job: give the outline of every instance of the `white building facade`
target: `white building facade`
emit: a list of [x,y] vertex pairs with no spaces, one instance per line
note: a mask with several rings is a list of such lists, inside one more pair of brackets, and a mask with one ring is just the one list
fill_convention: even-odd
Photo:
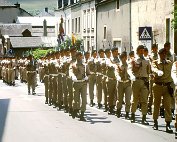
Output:
[[60,17],[62,16],[64,20],[64,30],[66,35],[70,37],[72,36],[72,33],[76,38],[77,39],[82,39],[83,41],[84,51],[86,51],[96,49],[96,37],[95,39],[96,33],[96,22],[95,24],[96,19],[95,2],[95,0],[83,0],[79,1],[75,0],[67,0],[69,1],[62,0],[62,2],[59,0],[58,4],[63,4],[57,7],[59,7],[58,10],[55,11],[55,16]]

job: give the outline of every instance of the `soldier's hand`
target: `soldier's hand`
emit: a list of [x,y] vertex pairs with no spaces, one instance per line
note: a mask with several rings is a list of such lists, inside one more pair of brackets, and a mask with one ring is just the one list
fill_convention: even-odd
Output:
[[157,71],[158,76],[162,76],[164,74],[163,71],[159,70],[158,69],[158,73]]

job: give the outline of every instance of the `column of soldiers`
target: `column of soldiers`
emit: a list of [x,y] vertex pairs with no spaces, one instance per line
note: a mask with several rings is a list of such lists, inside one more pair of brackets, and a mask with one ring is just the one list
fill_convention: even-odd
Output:
[[17,61],[15,57],[3,57],[1,58],[0,59],[0,77],[3,81],[5,83],[10,86],[15,86],[15,79],[17,79],[18,74],[18,70]]
[[[141,45],[136,49],[136,54],[132,51],[128,56],[126,52],[122,52],[119,56],[118,48],[106,49],[107,50],[100,49],[98,52],[98,56],[96,51],[92,51],[92,53],[86,52],[83,57],[82,52],[77,52],[75,48],[61,50],[61,51],[49,53],[41,63],[43,69],[44,77],[46,104],[52,105],[59,110],[64,109],[64,111],[74,118],[78,117],[85,122],[84,113],[86,109],[87,89],[87,84],[90,102],[90,106],[93,107],[97,101],[97,105],[100,110],[104,105],[104,111],[110,114],[114,114],[119,118],[123,116],[127,119],[130,119],[132,123],[137,122],[135,113],[139,105],[142,115],[141,123],[145,125],[149,125],[146,119],[147,114],[153,114],[154,124],[153,129],[158,131],[158,121],[159,113],[160,111],[162,116],[162,108],[166,124],[166,132],[171,133],[173,132],[170,125],[171,122],[174,117],[174,111],[175,107],[174,94],[173,90],[175,85],[177,85],[177,79],[171,77],[171,70],[176,77],[177,62],[173,63],[171,59],[172,56],[169,50],[170,43],[165,43],[164,48],[158,51],[158,47],[154,44],[150,55],[148,49]],[[122,107],[125,102],[125,116],[122,112]]]

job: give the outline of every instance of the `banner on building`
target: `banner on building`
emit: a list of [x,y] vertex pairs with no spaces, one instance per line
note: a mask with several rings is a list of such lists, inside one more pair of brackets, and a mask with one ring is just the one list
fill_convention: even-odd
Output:
[[152,27],[139,27],[139,40],[152,40]]

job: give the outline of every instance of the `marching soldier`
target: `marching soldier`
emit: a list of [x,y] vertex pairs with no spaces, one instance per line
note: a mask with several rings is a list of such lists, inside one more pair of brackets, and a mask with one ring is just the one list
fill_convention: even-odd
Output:
[[26,61],[26,65],[27,77],[28,93],[29,96],[30,94],[30,90],[32,87],[32,95],[33,95],[37,94],[35,92],[36,83],[35,85],[36,81],[35,82],[36,78],[36,66],[34,62],[33,57],[34,56],[30,55],[28,57],[29,61]]
[[[176,106],[177,104],[177,61],[173,63],[171,74],[173,74],[170,76],[172,76],[175,86],[175,92]],[[177,140],[177,108],[176,110],[176,114],[175,125],[175,130],[176,128],[175,133],[175,137]]]
[[134,123],[135,123],[135,111],[136,113],[138,103],[140,102],[141,106],[142,114],[142,124],[146,125],[150,125],[149,124],[146,120],[147,110],[147,100],[149,91],[148,90],[149,84],[148,79],[150,71],[150,65],[149,60],[146,60],[143,55],[144,51],[144,47],[143,45],[139,45],[137,49],[137,57],[130,65],[129,63],[130,67],[130,78],[133,82],[132,84],[133,98],[131,110],[131,122]]
[[102,62],[105,60],[104,55],[104,51],[105,50],[101,49],[98,51],[99,55],[98,62],[96,64],[97,73],[96,80],[97,92],[97,96],[98,108],[100,109],[102,106],[102,102],[101,104],[102,100],[102,95],[103,85],[102,87],[103,83],[103,80],[102,80],[104,76],[103,77],[102,70]]
[[[117,67],[118,66],[114,63],[113,62],[111,59],[110,54],[111,56],[111,52],[107,52],[106,54],[107,58],[106,60],[107,72],[106,71],[107,79],[107,84],[108,102],[109,110],[108,114],[113,114],[115,113],[114,108],[114,104],[115,96],[117,96],[117,92],[116,88],[117,82],[115,74],[115,70]],[[113,54],[114,50],[114,48],[112,51]]]
[[[152,115],[152,111],[153,99],[153,89],[152,89],[154,81],[152,76],[150,76],[150,79],[149,84],[150,82],[149,89],[148,104],[148,114],[151,115]],[[150,61],[151,65],[153,61],[158,59],[158,45],[157,44],[153,44],[151,48],[151,53],[149,57]]]
[[69,58],[70,62],[68,64],[68,69],[67,67],[68,73],[67,83],[68,93],[68,100],[69,114],[71,115],[73,110],[72,106],[73,98],[73,82],[69,73],[69,69],[71,68],[71,64],[75,62],[76,60],[76,55],[77,51],[75,47],[71,47],[70,51],[71,55],[70,60]]
[[124,96],[125,94],[125,113],[126,111],[125,119],[129,119],[129,115],[131,103],[130,103],[132,91],[131,84],[131,80],[128,78],[130,78],[128,72],[127,73],[128,68],[127,59],[127,54],[128,53],[124,52],[120,55],[120,61],[121,59],[120,65],[118,67],[117,72],[117,76],[116,76],[118,83],[118,89],[117,106],[117,110],[116,114],[118,118],[121,116],[121,110]]
[[95,105],[94,100],[94,87],[96,84],[96,70],[97,56],[97,51],[95,50],[93,50],[91,55],[93,56],[89,59],[88,64],[88,66],[90,70],[91,75],[89,77],[89,88],[90,102],[90,106],[93,107]]
[[[82,59],[83,57],[81,52],[78,52],[76,55],[76,62],[72,64],[71,75],[72,73],[72,79],[74,83],[73,85],[74,89],[74,93],[73,108],[73,112],[72,117],[75,118],[79,109],[81,110],[80,119],[82,121],[86,121],[84,117],[84,113],[86,110],[87,96],[87,83],[88,77],[90,74],[90,72],[88,66],[83,63]],[[81,108],[80,105],[80,96],[81,98]]]
[[153,86],[154,98],[154,110],[153,114],[154,124],[153,130],[158,130],[158,121],[159,111],[161,102],[161,98],[163,95],[163,102],[165,110],[166,131],[168,133],[173,133],[173,131],[171,128],[170,124],[172,120],[171,107],[171,97],[173,94],[173,89],[171,88],[172,80],[173,82],[171,75],[172,63],[171,61],[166,59],[166,51],[163,47],[163,49],[160,49],[158,53],[160,58],[157,60],[153,61],[152,66],[152,70],[154,74],[154,82],[155,82]]

